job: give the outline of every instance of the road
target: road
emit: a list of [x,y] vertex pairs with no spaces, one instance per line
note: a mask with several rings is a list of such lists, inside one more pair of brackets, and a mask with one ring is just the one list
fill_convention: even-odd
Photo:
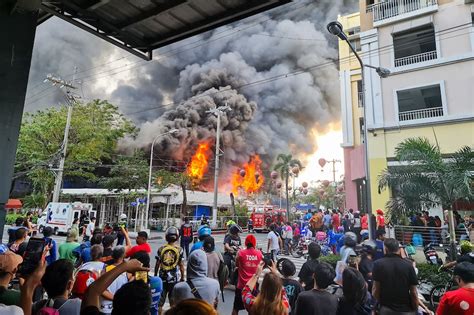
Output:
[[[231,314],[232,310],[233,303],[234,297],[234,290],[225,288],[224,293],[225,303],[220,298],[219,303],[219,309],[218,307],[219,314]],[[155,255],[159,247],[165,244],[164,233],[158,233],[152,232],[152,239],[148,240],[152,248],[151,262],[152,270],[156,262]],[[266,234],[259,234],[255,234],[257,241],[257,248],[261,248],[266,251],[267,243]],[[216,250],[223,251],[223,243],[224,237],[223,233],[218,235],[213,235],[214,239],[215,237]],[[296,258],[289,256],[281,256],[291,259],[295,263],[297,272],[296,271],[296,275],[305,261],[303,258]],[[53,240],[54,238],[58,244],[65,242],[65,236],[53,236]],[[9,226],[5,226],[3,237],[3,243],[5,244],[8,239],[7,230]],[[244,233],[241,235],[242,243],[248,233]],[[240,312],[240,314],[246,314],[246,312]],[[132,239],[132,243],[134,242]]]

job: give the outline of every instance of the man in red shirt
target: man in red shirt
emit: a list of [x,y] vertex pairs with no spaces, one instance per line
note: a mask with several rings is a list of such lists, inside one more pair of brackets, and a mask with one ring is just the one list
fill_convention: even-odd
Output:
[[246,249],[239,250],[236,257],[236,265],[238,269],[238,281],[237,286],[235,292],[235,296],[233,308],[232,315],[236,315],[240,310],[244,310],[244,307],[242,299],[242,290],[247,282],[249,281],[256,272],[259,264],[262,259],[262,252],[256,249],[256,239],[254,235],[248,234],[245,240]]
[[129,249],[126,253],[126,257],[130,257],[134,255],[136,253],[142,251],[144,251],[148,253],[151,253],[151,248],[149,244],[147,242],[148,236],[147,232],[143,231],[139,231],[137,235],[136,242],[138,244]]
[[436,313],[438,315],[470,315],[474,314],[474,264],[469,262],[460,262],[454,269],[454,277],[459,286],[459,289],[453,291],[449,291],[445,293],[441,300]]

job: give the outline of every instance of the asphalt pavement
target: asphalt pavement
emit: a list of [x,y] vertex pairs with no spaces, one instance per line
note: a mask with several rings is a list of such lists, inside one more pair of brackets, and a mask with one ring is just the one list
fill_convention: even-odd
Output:
[[[164,233],[162,232],[151,232],[151,238],[148,242],[152,248],[151,263],[152,271],[156,262],[155,258],[158,248],[165,244]],[[231,288],[226,288],[224,291],[225,302],[222,302],[222,298],[219,299],[219,305],[218,309],[219,313],[224,315],[231,314],[234,297],[234,290]],[[257,248],[260,248],[266,251],[267,243],[267,233],[255,233],[257,241]],[[223,246],[224,234],[213,235],[215,240],[216,250],[223,252]],[[302,258],[295,258],[291,256],[281,256],[288,258],[294,262],[296,266],[296,276],[306,259]],[[59,244],[65,242],[65,236],[53,236],[53,239]],[[10,226],[5,226],[2,243],[5,244],[8,239],[7,231]],[[243,242],[248,233],[241,233],[242,242]],[[239,314],[246,314],[248,313],[242,310]],[[132,246],[134,242],[132,238]]]

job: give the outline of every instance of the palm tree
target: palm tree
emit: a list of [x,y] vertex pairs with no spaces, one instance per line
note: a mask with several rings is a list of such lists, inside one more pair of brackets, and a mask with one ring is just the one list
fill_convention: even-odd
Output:
[[[438,145],[432,145],[427,138],[416,137],[418,138],[409,138],[398,144],[395,150],[396,159],[401,162],[399,167],[392,167],[383,171],[378,177],[378,183],[379,191],[388,188],[392,189],[396,196],[390,198],[387,204],[393,218],[409,215],[415,211],[419,211],[423,206],[428,207],[440,205],[447,210],[452,210],[455,202],[459,200],[474,201],[473,188],[474,153],[470,147],[464,146],[457,151],[448,159],[443,157]],[[452,211],[450,211],[451,240],[455,239]]]
[[286,201],[287,215],[287,219],[289,219],[289,197],[288,184],[291,171],[293,167],[297,167],[302,170],[302,163],[298,160],[293,158],[292,154],[279,154],[277,157],[277,163],[274,167],[274,170],[279,172],[281,178],[285,180]]

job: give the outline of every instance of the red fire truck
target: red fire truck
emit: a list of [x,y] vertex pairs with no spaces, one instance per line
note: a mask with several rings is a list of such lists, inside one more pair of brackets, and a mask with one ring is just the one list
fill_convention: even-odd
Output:
[[286,211],[283,209],[279,209],[272,205],[254,205],[249,207],[250,217],[253,223],[253,228],[255,232],[263,232],[269,230],[270,224],[275,223],[279,224],[286,220]]

